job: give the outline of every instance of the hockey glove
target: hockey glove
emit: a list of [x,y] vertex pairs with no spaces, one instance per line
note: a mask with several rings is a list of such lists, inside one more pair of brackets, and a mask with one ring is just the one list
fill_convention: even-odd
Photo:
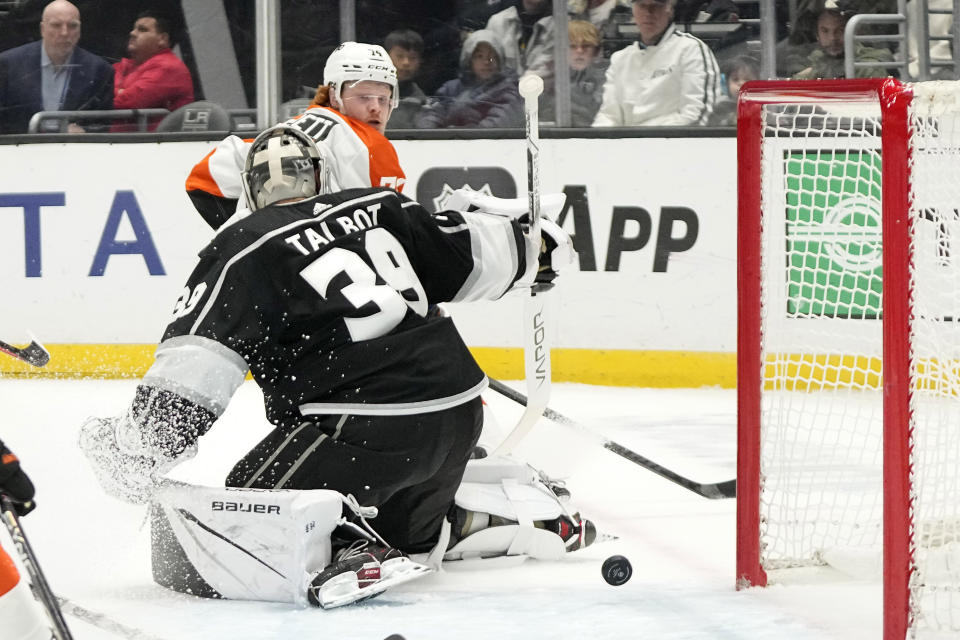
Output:
[[35,506],[33,499],[34,493],[34,486],[26,474],[21,468],[18,458],[0,440],[0,492],[10,498],[18,515],[23,516],[32,511]]
[[194,456],[197,448],[190,447],[177,457],[171,457],[143,443],[139,427],[128,414],[124,416],[104,419],[90,418],[81,426],[79,442],[80,447],[92,465],[95,476],[106,493],[124,501],[136,504],[148,502],[161,484],[163,475],[181,462]]
[[540,218],[541,242],[539,257],[539,267],[532,286],[532,291],[536,293],[546,291],[554,286],[554,281],[560,269],[572,263],[575,253],[570,236],[555,223],[548,219]]
[[[520,219],[529,213],[529,202],[527,198],[501,198],[489,195],[467,188],[460,188],[452,192],[444,202],[443,208],[448,210],[465,211],[477,211],[506,217],[514,219]],[[541,216],[545,218],[556,219],[564,208],[566,194],[560,193],[541,194],[540,204],[541,208]]]

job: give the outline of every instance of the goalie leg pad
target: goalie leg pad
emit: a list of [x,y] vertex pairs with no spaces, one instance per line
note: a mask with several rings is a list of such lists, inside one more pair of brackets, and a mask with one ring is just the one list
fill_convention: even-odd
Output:
[[205,597],[306,603],[306,591],[310,578],[331,562],[331,533],[341,519],[344,498],[338,492],[325,490],[264,490],[208,487],[170,483],[157,493],[151,505],[152,572],[155,582],[173,590]]
[[561,558],[568,550],[567,541],[558,531],[546,528],[546,523],[561,522],[566,518],[580,520],[575,516],[569,515],[556,491],[544,481],[538,472],[506,456],[493,456],[469,462],[462,482],[456,496],[455,504],[464,518],[454,524],[454,536],[460,539],[444,554],[444,561],[519,555],[548,560]]

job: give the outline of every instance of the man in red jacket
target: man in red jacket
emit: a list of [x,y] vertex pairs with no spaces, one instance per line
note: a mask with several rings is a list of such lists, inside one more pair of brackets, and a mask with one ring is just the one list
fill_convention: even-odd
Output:
[[[114,109],[125,109],[165,108],[171,111],[194,101],[193,84],[190,73],[185,65],[171,50],[172,43],[171,24],[167,17],[151,11],[144,11],[139,14],[130,35],[127,50],[129,56],[114,64],[115,73],[114,86]],[[155,128],[160,118],[150,124],[150,130]]]

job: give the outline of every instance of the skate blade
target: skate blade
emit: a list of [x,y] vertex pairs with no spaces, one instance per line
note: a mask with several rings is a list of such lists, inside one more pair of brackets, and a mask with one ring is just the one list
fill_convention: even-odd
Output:
[[369,585],[361,587],[355,575],[345,575],[343,581],[335,578],[323,586],[317,596],[320,607],[324,609],[330,609],[366,600],[378,596],[388,589],[413,580],[428,574],[433,571],[430,567],[413,561],[406,557],[390,559],[381,565],[382,577],[377,581]]

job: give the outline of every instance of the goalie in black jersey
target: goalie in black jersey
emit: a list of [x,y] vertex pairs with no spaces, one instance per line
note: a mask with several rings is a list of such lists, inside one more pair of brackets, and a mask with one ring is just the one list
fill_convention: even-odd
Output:
[[376,531],[392,546],[410,554],[434,549],[482,426],[480,394],[488,383],[449,318],[427,318],[428,307],[441,302],[497,299],[515,287],[550,287],[559,267],[573,260],[570,237],[548,220],[542,220],[542,242],[534,244],[521,220],[493,213],[446,211],[432,215],[417,203],[388,188],[359,188],[330,194],[328,177],[334,160],[329,149],[293,127],[280,125],[262,133],[251,145],[243,180],[252,215],[222,229],[206,248],[175,305],[172,320],[125,416],[90,420],[81,430],[81,444],[107,492],[135,503],[149,501],[166,471],[195,454],[197,441],[220,416],[249,370],[262,390],[273,431],[235,465],[226,480],[226,486],[263,489],[332,489],[378,509]]

